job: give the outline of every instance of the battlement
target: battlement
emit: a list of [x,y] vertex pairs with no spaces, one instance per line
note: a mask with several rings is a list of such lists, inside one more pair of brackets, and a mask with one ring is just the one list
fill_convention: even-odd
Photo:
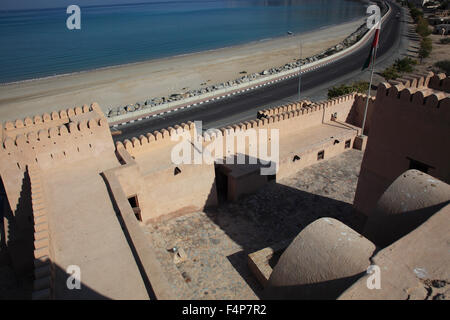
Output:
[[[278,128],[284,131],[303,129],[322,123],[324,116],[324,110],[330,118],[332,113],[341,113],[340,117],[342,121],[346,120],[348,113],[357,95],[356,93],[352,93],[329,100],[316,103],[312,103],[307,100],[302,101],[268,109],[258,111],[258,118],[232,125],[199,133],[199,138],[201,143],[207,143],[219,137],[226,139],[227,136],[245,134],[245,131],[251,129],[259,129]],[[162,145],[174,144],[179,140],[173,141],[171,138],[174,134],[179,135],[185,132],[192,134],[195,130],[193,122],[189,122],[178,125],[129,139],[127,139],[122,142],[116,142],[116,149],[120,146],[124,147],[130,155],[134,156],[142,152],[145,152]],[[345,107],[344,112],[337,112],[336,107]],[[288,125],[293,121],[301,121],[304,120],[301,124],[293,123],[293,127]],[[279,123],[286,121],[286,125],[278,126]],[[306,116],[314,116],[314,119],[310,117],[306,118]]]
[[37,131],[43,129],[47,129],[51,127],[54,127],[69,123],[73,118],[79,118],[83,115],[93,112],[98,114],[99,117],[104,117],[101,109],[97,103],[94,103],[89,106],[85,104],[81,107],[70,108],[65,110],[55,111],[41,115],[36,115],[32,117],[27,117],[24,119],[18,119],[14,121],[6,121],[0,129],[2,132],[2,143],[5,137],[12,137],[32,131]]
[[109,133],[109,127],[106,119],[102,117],[94,117],[88,120],[69,122],[55,127],[43,128],[14,136],[7,136],[1,145],[0,152],[7,158],[13,158],[18,164],[18,166],[24,168],[26,164],[35,162],[38,164],[45,158],[48,160],[60,160],[69,159],[74,156],[75,151],[79,153],[85,151],[95,148],[101,152],[105,147],[99,140],[107,137],[106,133]]
[[53,251],[48,224],[47,201],[42,184],[40,171],[35,165],[28,166],[31,188],[31,196],[34,225],[34,278],[32,299],[49,299],[52,295],[52,286],[54,282]]
[[410,103],[414,105],[423,105],[431,108],[444,110],[448,110],[450,99],[446,93],[442,92],[436,92],[436,90],[426,87],[422,87],[406,86],[402,83],[397,83],[393,82],[389,83],[384,82],[379,85],[377,95],[377,99],[385,99],[396,100],[405,103]]
[[307,100],[303,100],[296,103],[291,103],[266,109],[260,110],[258,112],[258,118],[263,117],[271,116],[271,115],[293,111],[298,110],[306,106],[313,104],[311,101]]
[[126,139],[122,142],[116,142],[116,150],[120,147],[124,147],[129,154],[133,156],[142,152],[145,152],[152,148],[173,143],[171,139],[172,135],[179,135],[185,132],[192,132],[194,129],[194,123],[190,121],[186,123],[182,123],[179,125],[175,125],[166,129],[157,130],[152,133],[148,133],[144,135],[140,135],[139,137],[134,137],[130,139]]
[[435,73],[431,72],[425,72],[427,73],[419,74],[417,73],[403,76],[403,77],[388,81],[391,85],[403,84],[405,88],[421,88],[428,87],[430,82]]
[[[300,111],[304,109],[306,110],[306,113],[308,113],[341,104],[342,103],[354,100],[356,93],[352,93],[316,103],[314,103],[308,100],[303,100],[296,103],[292,103],[284,105],[271,108],[265,109],[258,111],[258,118],[268,117],[280,114],[287,114],[294,111]],[[301,113],[304,114],[305,112]]]
[[52,113],[48,115],[34,117],[32,122],[29,117],[24,121],[6,122],[4,126],[0,127],[2,133],[0,144],[0,173],[10,202],[11,210],[15,210],[20,194],[21,181],[25,173],[27,166],[33,165],[42,170],[52,168],[61,164],[68,163],[97,156],[108,150],[114,151],[114,145],[107,121],[97,104],[93,103],[90,107],[86,106]]
[[443,73],[439,73],[441,74],[437,74],[432,77],[431,78],[429,82],[429,87],[433,89],[446,92],[446,93],[450,93],[450,77],[448,77]]
[[[355,95],[355,102],[360,103],[360,102],[364,102],[365,103],[367,98],[367,94],[357,93]],[[374,103],[376,100],[376,98],[372,96],[370,97],[369,98],[369,103]]]

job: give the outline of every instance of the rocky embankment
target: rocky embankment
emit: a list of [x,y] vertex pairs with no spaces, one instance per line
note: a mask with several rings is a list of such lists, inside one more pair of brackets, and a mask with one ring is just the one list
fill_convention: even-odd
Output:
[[[150,112],[152,112],[152,108],[158,107],[164,104],[173,102],[202,95],[207,93],[211,93],[217,90],[228,88],[232,88],[233,86],[249,82],[268,76],[276,74],[297,68],[300,66],[317,61],[343,50],[351,46],[361,39],[368,30],[366,24],[364,23],[354,32],[341,42],[330,48],[316,55],[303,59],[298,59],[297,61],[285,64],[285,65],[264,70],[258,73],[247,74],[243,70],[244,75],[237,79],[187,91],[183,93],[174,93],[169,96],[150,98],[144,101],[139,101],[133,104],[111,108],[108,109],[107,116],[112,117],[123,115],[135,111],[146,109]],[[381,5],[383,14],[387,11],[387,6]]]

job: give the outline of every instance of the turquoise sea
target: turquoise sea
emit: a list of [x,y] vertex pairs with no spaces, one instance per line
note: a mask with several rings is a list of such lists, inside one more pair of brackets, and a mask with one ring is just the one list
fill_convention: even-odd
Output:
[[365,15],[365,6],[361,1],[351,0],[192,0],[164,1],[160,0],[151,3],[108,6],[81,7],[81,30],[68,30],[66,26],[67,13],[65,8],[21,11],[0,11],[0,83],[18,81],[81,71],[218,48],[286,35],[288,31],[299,33],[310,31],[356,19]]

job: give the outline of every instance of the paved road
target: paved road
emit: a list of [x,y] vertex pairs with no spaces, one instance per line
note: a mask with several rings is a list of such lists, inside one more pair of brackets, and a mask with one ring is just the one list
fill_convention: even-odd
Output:
[[[118,127],[122,134],[114,136],[114,140],[120,141],[165,128],[188,121],[201,120],[203,124],[203,129],[217,128],[255,118],[257,111],[273,103],[288,99],[296,95],[298,91],[298,78],[293,78],[224,99],[217,102],[212,102],[151,118]],[[333,86],[335,81],[344,75],[354,73],[362,68],[369,54],[371,42],[370,40],[365,45],[351,54],[337,61],[302,75],[301,82],[301,91],[305,94],[317,87],[326,84]],[[392,54],[393,50],[389,50],[401,35],[400,30],[400,22],[395,16],[400,10],[396,5],[392,5],[393,12],[383,24],[381,29],[379,47],[376,58],[380,58],[387,54]]]

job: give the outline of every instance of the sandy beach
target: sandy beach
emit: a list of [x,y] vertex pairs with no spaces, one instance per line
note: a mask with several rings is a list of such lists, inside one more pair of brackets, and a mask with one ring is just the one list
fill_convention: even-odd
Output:
[[204,86],[235,79],[241,76],[240,72],[245,71],[249,74],[273,67],[278,67],[299,58],[299,44],[301,39],[303,45],[302,58],[308,57],[321,52],[343,40],[363,23],[362,19],[302,34],[255,42],[243,45],[173,57],[72,74],[10,84],[0,85],[0,118],[1,122],[86,104],[98,102],[104,111],[111,107],[120,106],[175,93],[181,93]]

